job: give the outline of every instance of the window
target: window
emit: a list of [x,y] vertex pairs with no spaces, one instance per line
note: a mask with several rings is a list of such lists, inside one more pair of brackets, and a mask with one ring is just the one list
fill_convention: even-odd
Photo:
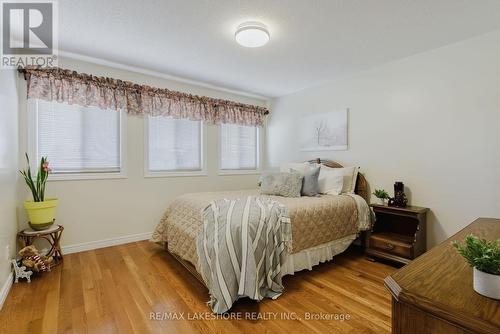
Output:
[[227,171],[255,171],[259,169],[259,152],[258,127],[244,126],[232,124],[222,124],[220,127],[221,134],[220,135],[221,152],[220,161],[220,168],[222,172]]
[[147,165],[146,176],[156,176],[204,174],[202,156],[202,135],[203,127],[201,121],[193,121],[186,119],[175,119],[168,117],[158,116],[160,117],[148,117],[147,124]]
[[91,178],[124,177],[124,171],[122,151],[123,124],[122,113],[114,110],[103,110],[96,107],[86,107],[62,103],[39,100],[29,100],[31,125],[32,127],[30,132],[31,154],[37,158],[33,162],[39,161],[42,156],[47,156],[53,173],[51,179],[64,178]]

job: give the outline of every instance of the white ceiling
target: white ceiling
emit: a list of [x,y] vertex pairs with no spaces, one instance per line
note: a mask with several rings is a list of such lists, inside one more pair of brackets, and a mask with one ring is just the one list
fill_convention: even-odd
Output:
[[[500,0],[258,0],[84,0],[59,0],[59,48],[65,51],[139,67],[229,88],[272,97],[284,95],[393,60],[462,40],[500,28]],[[243,48],[234,42],[234,31],[237,25],[248,20],[259,20],[269,27],[271,38],[269,45],[254,49]]]

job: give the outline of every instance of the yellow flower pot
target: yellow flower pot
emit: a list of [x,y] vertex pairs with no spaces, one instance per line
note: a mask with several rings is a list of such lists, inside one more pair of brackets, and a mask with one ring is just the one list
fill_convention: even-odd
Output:
[[30,227],[35,230],[43,230],[49,228],[54,222],[57,204],[58,204],[58,199],[48,199],[42,202],[24,201],[24,206],[28,214]]

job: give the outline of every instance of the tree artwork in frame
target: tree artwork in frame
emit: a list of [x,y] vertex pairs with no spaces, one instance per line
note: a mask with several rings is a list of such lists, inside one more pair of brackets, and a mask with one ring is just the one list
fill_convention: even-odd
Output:
[[347,150],[348,146],[347,140],[348,122],[348,109],[321,113],[309,114],[301,117],[300,134],[300,151],[312,151]]

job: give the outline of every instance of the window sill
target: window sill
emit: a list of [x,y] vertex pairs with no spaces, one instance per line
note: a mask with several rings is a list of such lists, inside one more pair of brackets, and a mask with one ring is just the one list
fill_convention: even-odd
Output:
[[54,181],[61,181],[84,180],[95,180],[118,179],[126,179],[127,177],[125,172],[118,172],[114,173],[74,173],[68,174],[49,174],[48,180],[49,182]]
[[223,176],[240,175],[257,175],[261,174],[261,170],[219,170],[218,173],[219,176]]
[[197,177],[208,176],[208,175],[207,171],[188,171],[184,172],[180,171],[176,172],[175,171],[169,172],[151,172],[147,171],[149,172],[145,172],[144,177],[147,178],[158,178],[179,177]]

